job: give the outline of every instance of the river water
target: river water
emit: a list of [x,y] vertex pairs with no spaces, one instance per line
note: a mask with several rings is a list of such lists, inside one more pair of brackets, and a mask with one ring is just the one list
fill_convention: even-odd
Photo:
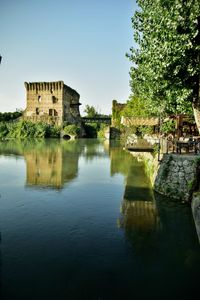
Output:
[[69,300],[84,299],[90,300],[131,299],[192,299],[200,278],[200,247],[189,205],[158,196],[152,190],[142,162],[123,150],[119,145],[93,139],[89,140],[68,141],[50,140],[17,142],[9,141],[0,143],[0,231],[1,235],[0,252],[0,277],[2,299],[65,299]]

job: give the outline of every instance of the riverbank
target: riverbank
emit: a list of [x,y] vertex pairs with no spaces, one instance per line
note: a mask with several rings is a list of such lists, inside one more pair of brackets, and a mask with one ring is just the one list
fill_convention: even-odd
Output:
[[158,159],[158,155],[153,153],[143,152],[130,152],[133,156],[143,161],[147,175],[149,176],[153,189],[157,192],[168,197],[181,200],[182,201],[191,201],[193,193],[198,190],[199,186],[200,161],[200,157],[196,155],[188,155],[168,154],[164,154],[159,162]]
[[186,202],[191,203],[192,214],[195,225],[198,238],[200,243],[200,196],[199,187],[200,165],[200,157],[196,155],[189,155],[167,154],[163,155],[162,160],[158,162],[158,155],[150,153],[140,152],[141,153],[134,152],[130,152],[133,156],[138,158],[136,159],[143,161],[145,168],[146,173],[150,180],[153,188],[156,192],[160,194],[179,201],[183,203]]

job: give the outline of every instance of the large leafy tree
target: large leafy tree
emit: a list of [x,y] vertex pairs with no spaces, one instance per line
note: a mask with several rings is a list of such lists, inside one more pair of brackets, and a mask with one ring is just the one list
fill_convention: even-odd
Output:
[[131,77],[131,85],[133,93],[143,99],[151,112],[157,114],[190,112],[192,109],[192,104],[195,111],[195,115],[198,120],[198,112],[200,105],[199,79],[200,69],[200,0],[137,0],[139,9],[132,19],[132,23],[134,31],[134,38],[139,47],[131,48],[131,52],[128,57],[133,63],[130,73]]
[[94,106],[91,106],[87,104],[85,107],[84,112],[86,113],[86,117],[97,117],[99,114]]
[[129,117],[133,116],[140,117],[145,117],[150,115],[151,113],[151,111],[149,111],[147,106],[146,105],[145,101],[133,95],[131,95],[124,108],[121,112],[121,115]]

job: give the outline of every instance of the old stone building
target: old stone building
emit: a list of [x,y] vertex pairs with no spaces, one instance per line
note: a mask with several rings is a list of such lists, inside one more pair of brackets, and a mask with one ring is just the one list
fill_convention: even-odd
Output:
[[81,122],[81,118],[79,110],[79,101],[80,95],[73,89],[66,85],[65,85],[63,81],[59,81],[55,82],[33,82],[29,83],[25,82],[26,93],[26,97],[27,105],[24,114],[24,120],[30,120],[36,122],[42,121],[47,123],[51,123],[55,124],[60,125],[64,122],[72,124],[78,124]]

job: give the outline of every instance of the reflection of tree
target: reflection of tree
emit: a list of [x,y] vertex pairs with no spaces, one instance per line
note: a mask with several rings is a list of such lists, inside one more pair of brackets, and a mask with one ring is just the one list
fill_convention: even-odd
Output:
[[[200,260],[198,240],[195,230],[191,214],[190,208],[182,204],[152,193],[150,182],[145,174],[142,162],[133,157],[128,152],[129,158],[126,158],[126,154],[120,153],[117,156],[118,149],[111,150],[111,158],[113,158],[111,165],[111,174],[120,173],[126,177],[126,184],[123,198],[121,206],[121,217],[117,224],[124,230],[125,236],[131,248],[135,265],[137,269],[137,274],[138,286],[142,282],[144,286],[148,286],[149,295],[155,292],[155,281],[158,288],[157,292],[161,295],[165,289],[165,299],[172,298],[172,294],[176,298],[198,288],[198,279],[200,274],[199,267]],[[166,289],[166,281],[168,289]]]
[[120,147],[119,148],[119,143],[111,143],[110,148],[110,154],[111,164],[110,171],[112,176],[119,173],[124,175],[127,176],[128,172],[133,160],[130,154],[125,151]]
[[159,223],[158,220],[156,207],[154,199],[153,193],[150,182],[144,171],[144,167],[143,163],[135,158],[129,153],[125,151],[118,147],[114,146],[110,148],[111,166],[111,174],[113,175],[119,173],[124,175],[126,181],[123,199],[121,205],[121,217],[118,222],[119,226],[124,229],[127,237],[130,241],[134,243],[135,251],[137,246],[139,252],[141,249],[145,249],[147,245],[151,240],[150,236],[153,231],[157,228]]

